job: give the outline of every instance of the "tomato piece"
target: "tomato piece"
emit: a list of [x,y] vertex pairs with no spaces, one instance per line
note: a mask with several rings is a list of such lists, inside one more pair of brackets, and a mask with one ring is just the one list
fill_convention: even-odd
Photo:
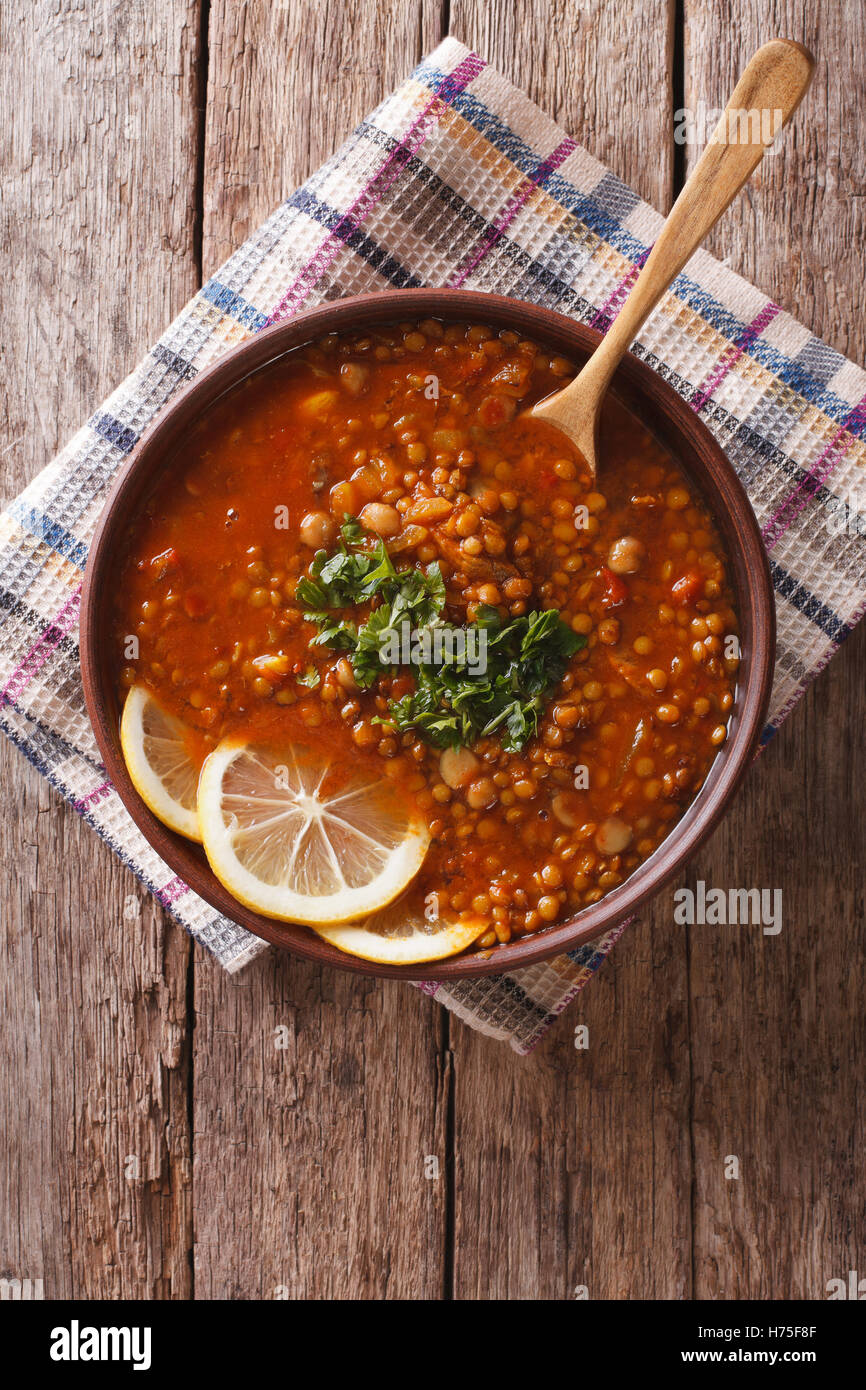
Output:
[[152,557],[149,563],[156,579],[162,579],[169,573],[178,570],[180,563],[180,557],[175,547],[170,547],[164,551]]
[[488,428],[493,428],[509,422],[514,418],[516,411],[516,402],[510,397],[492,395],[483,399],[479,407],[478,413],[481,424]]
[[183,598],[183,607],[187,615],[193,619],[201,619],[210,612],[208,600],[201,590],[192,588],[187,591]]
[[703,590],[704,578],[698,571],[690,571],[672,585],[671,593],[673,601],[681,606],[692,602],[702,595]]
[[622,578],[615,574],[608,567],[602,567],[600,573],[604,586],[602,601],[604,607],[611,608],[618,606],[624,602],[629,596],[628,587]]

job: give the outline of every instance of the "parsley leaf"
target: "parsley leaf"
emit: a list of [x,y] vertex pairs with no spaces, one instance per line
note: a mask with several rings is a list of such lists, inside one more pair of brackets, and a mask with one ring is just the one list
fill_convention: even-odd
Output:
[[[369,689],[380,675],[394,668],[385,657],[386,646],[408,626],[413,635],[413,647],[424,656],[413,667],[416,689],[389,703],[388,718],[375,717],[374,722],[391,724],[400,732],[413,730],[436,748],[459,747],[496,733],[507,751],[520,751],[537,732],[546,698],[562,678],[572,655],[587,642],[563,622],[556,610],[538,610],[504,623],[497,609],[481,604],[470,627],[460,628],[444,623],[440,616],[446,600],[445,583],[438,563],[398,571],[382,540],[369,541],[358,521],[347,514],[341,530],[340,549],[329,557],[324,551],[317,552],[307,575],[296,585],[296,598],[318,630],[311,644],[348,652],[358,686]],[[362,623],[339,616],[340,612],[369,604],[378,599]]]

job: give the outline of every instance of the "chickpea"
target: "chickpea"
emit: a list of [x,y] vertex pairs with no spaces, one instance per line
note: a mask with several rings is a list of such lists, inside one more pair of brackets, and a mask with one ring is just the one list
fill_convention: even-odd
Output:
[[471,809],[478,810],[492,806],[497,801],[497,789],[493,779],[486,777],[470,783],[466,793],[466,800]]
[[341,383],[350,395],[357,397],[363,394],[367,389],[370,373],[370,368],[360,363],[350,362],[342,363],[340,370]]
[[360,512],[359,520],[363,526],[381,537],[392,537],[400,530],[401,520],[399,512],[392,506],[377,502],[368,502]]
[[639,569],[646,554],[645,546],[637,538],[630,536],[625,536],[616,540],[611,547],[608,556],[608,567],[615,573],[619,575],[634,573]]
[[470,783],[480,765],[479,760],[473,752],[466,748],[444,750],[440,757],[439,764],[439,771],[443,781],[449,788],[455,790]]
[[599,826],[594,838],[594,843],[599,852],[606,855],[620,854],[629,844],[632,838],[632,830],[623,820],[615,816],[610,816]]
[[[337,528],[335,520],[323,511],[313,511],[305,515],[300,524],[300,538],[302,543],[313,549],[320,549],[326,547],[334,541]],[[253,575],[257,578],[262,578],[266,576]]]
[[554,797],[551,804],[555,815],[562,825],[569,829],[574,829],[578,826],[579,798],[572,792],[561,792]]

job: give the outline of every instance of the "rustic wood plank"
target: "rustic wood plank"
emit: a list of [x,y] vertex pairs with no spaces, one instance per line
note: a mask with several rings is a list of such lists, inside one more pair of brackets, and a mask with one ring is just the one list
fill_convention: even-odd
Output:
[[[437,1298],[443,1290],[445,1248],[448,1074],[438,1009],[407,986],[358,979],[273,953],[232,981],[204,958],[196,964],[195,1097],[195,1273],[197,1297],[241,1298],[308,1297]],[[211,8],[205,185],[204,260],[206,274],[312,170],[439,38],[437,6],[392,1],[347,12],[344,7],[307,3],[274,7],[260,1],[240,7],[222,1]]]
[[[621,945],[615,957],[533,1057],[519,1061],[507,1049],[452,1021],[451,1033],[457,1081],[455,1125],[457,1153],[455,1292],[459,1298],[570,1298],[583,1286],[591,1297],[688,1297],[690,1285],[690,1251],[687,1016],[685,938],[653,914]],[[669,207],[673,189],[672,95],[673,5],[648,1],[632,8],[629,31],[623,32],[621,12],[608,5],[565,3],[514,6],[455,0],[450,29],[521,85],[583,143],[657,206]],[[589,1027],[589,1050],[574,1049],[574,1027],[582,1023]],[[652,34],[637,63],[629,33]]]
[[[695,1297],[824,1298],[827,1281],[861,1265],[866,1223],[857,1155],[865,1149],[866,1125],[856,1091],[863,1086],[866,1031],[856,963],[864,955],[863,894],[866,860],[859,807],[866,770],[862,733],[866,711],[866,633],[860,630],[834,659],[753,771],[736,814],[728,819],[693,872],[710,884],[782,888],[784,923],[780,936],[764,937],[754,929],[695,928],[690,938],[695,1177]],[[860,308],[866,263],[862,198],[852,197],[852,155],[866,140],[866,81],[852,35],[863,31],[864,4],[812,7],[795,0],[780,0],[769,24],[765,6],[754,0],[710,4],[685,0],[685,104],[722,105],[752,51],[775,34],[804,41],[819,59],[813,86],[779,153],[764,161],[750,188],[716,230],[711,247],[840,351],[866,361],[866,338]],[[722,1161],[727,1153],[740,1156],[740,1180],[725,1180]]]
[[[818,60],[812,86],[776,153],[764,160],[706,244],[708,250],[728,258],[736,269],[841,352],[859,362],[866,360],[866,332],[862,312],[862,287],[866,273],[866,210],[856,169],[864,122],[862,62],[852,36],[861,32],[866,15],[864,0],[844,0],[840,5],[812,6],[801,0],[779,0],[769,21],[763,0],[686,0],[684,39],[684,105],[694,110],[702,99],[707,107],[723,107],[751,53],[770,37],[790,37],[806,44]],[[689,163],[700,151],[687,146]]]
[[[115,858],[5,742],[0,754],[8,813],[0,820],[3,956],[0,1118],[4,1228],[0,1237],[0,1274],[43,1281],[44,1296],[175,1298],[190,1294],[189,1132],[186,1091],[189,1060],[184,1008],[189,942],[144,896]],[[3,495],[8,499],[43,465],[129,368],[196,287],[192,203],[196,150],[195,71],[199,8],[194,0],[156,8],[141,1],[43,7],[12,0],[3,10],[0,83],[7,118],[0,133],[3,176],[1,348]]]

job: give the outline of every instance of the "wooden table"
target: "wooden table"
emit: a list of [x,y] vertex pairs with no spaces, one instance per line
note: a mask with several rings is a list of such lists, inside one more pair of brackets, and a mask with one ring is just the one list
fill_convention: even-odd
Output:
[[[688,881],[782,888],[785,926],[777,938],[749,928],[677,927],[665,893],[530,1060],[473,1033],[410,988],[355,978],[271,954],[231,980],[145,897],[128,873],[15,752],[3,747],[2,1192],[0,1275],[43,1280],[45,1298],[572,1298],[580,1285],[594,1298],[825,1298],[827,1280],[866,1266],[863,1164],[866,1124],[855,1095],[864,1073],[863,944],[866,631],[858,632],[831,664],[755,768],[734,812],[694,863]],[[52,5],[6,0],[2,72],[4,495],[11,498],[123,376],[207,275],[447,30],[480,50],[657,207],[666,209],[696,151],[673,143],[673,108],[722,105],[751,50],[776,33],[804,40],[819,56],[815,86],[778,156],[767,161],[713,238],[712,248],[842,352],[864,362],[866,80],[857,47],[866,19],[863,0],[629,0],[624,4],[570,0],[386,0],[355,6],[309,0],[58,0]],[[575,1049],[575,1025],[589,1027],[589,1049]]]

